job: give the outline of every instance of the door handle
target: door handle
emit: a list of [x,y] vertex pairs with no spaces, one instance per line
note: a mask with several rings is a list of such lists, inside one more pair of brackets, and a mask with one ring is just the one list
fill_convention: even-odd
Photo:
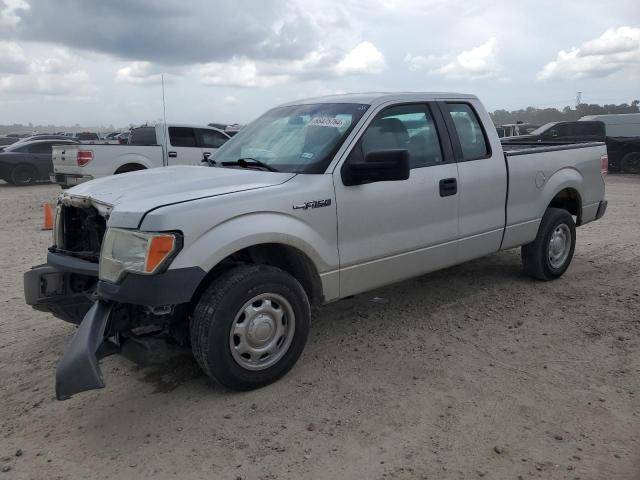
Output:
[[448,178],[440,180],[439,185],[440,196],[443,197],[455,195],[457,192],[457,178]]
[[169,151],[168,153],[168,157],[172,158],[176,158],[177,156],[177,152],[173,151]]

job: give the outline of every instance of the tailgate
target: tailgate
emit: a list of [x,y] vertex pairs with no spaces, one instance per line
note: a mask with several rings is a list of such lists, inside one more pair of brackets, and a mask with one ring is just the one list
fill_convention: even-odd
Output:
[[77,154],[79,149],[83,147],[82,145],[53,145],[52,152],[52,160],[54,173],[60,173],[81,174],[81,169],[77,163]]

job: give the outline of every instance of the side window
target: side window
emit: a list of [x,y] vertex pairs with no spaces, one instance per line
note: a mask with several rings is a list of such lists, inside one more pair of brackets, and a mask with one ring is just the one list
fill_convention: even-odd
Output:
[[479,119],[474,111],[468,103],[448,103],[447,107],[454,124],[460,144],[462,150],[463,160],[472,160],[484,158],[488,156],[489,152]]
[[29,151],[30,153],[41,154],[51,154],[52,152],[52,144],[50,143],[38,143],[34,144],[29,147]]
[[551,128],[542,136],[552,138],[565,137],[569,136],[569,128],[568,124],[563,123],[559,123]]
[[205,129],[197,129],[200,137],[200,146],[204,148],[218,148],[222,146],[228,139],[225,135],[215,130]]
[[177,147],[196,147],[197,145],[194,129],[186,127],[169,127],[169,137],[171,145]]
[[409,151],[411,168],[417,168],[443,163],[443,157],[435,124],[426,105],[420,104],[391,107],[380,112],[368,126],[360,141],[363,161],[368,152],[380,150],[395,149],[405,149]]

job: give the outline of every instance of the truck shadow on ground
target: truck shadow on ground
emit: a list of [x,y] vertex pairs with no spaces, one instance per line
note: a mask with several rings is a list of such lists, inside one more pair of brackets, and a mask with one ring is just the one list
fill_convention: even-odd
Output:
[[[307,348],[319,351],[327,350],[329,346],[338,343],[356,327],[355,322],[365,320],[368,332],[374,332],[382,342],[395,332],[393,317],[408,309],[434,312],[462,302],[469,297],[480,295],[491,286],[492,290],[512,287],[514,283],[529,284],[534,282],[522,272],[519,249],[495,254],[477,260],[395,284],[333,303],[316,309],[314,313]],[[214,382],[208,380],[187,350],[170,355],[166,362],[145,366],[133,366],[132,371],[141,373],[137,380],[152,386],[154,394],[167,394],[183,386],[206,383],[211,393],[233,394]],[[303,352],[299,365],[315,361]],[[288,375],[295,375],[295,369]]]

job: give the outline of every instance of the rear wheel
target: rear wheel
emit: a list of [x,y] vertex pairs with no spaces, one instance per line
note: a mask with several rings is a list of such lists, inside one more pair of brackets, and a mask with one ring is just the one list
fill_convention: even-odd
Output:
[[235,268],[223,274],[209,286],[200,299],[193,313],[190,324],[192,349],[195,357],[205,373],[226,387],[237,390],[252,390],[272,383],[288,372],[298,359],[305,345],[308,334],[310,318],[310,306],[306,293],[298,281],[287,273],[275,267],[260,265],[250,265]]
[[576,233],[575,224],[571,215],[565,209],[548,208],[543,217],[536,238],[532,243],[522,246],[521,253],[525,273],[539,280],[547,281],[560,277],[567,269],[571,262],[575,248]]
[[11,183],[17,186],[23,186],[30,185],[34,183],[38,180],[38,175],[36,169],[32,166],[22,164],[24,165],[16,165],[11,172],[11,178],[10,176]]
[[116,175],[130,172],[143,170],[146,168],[142,165],[136,164],[127,164],[118,168],[114,174]]
[[623,159],[621,163],[621,171],[624,173],[640,174],[640,153],[630,153],[626,155]]

